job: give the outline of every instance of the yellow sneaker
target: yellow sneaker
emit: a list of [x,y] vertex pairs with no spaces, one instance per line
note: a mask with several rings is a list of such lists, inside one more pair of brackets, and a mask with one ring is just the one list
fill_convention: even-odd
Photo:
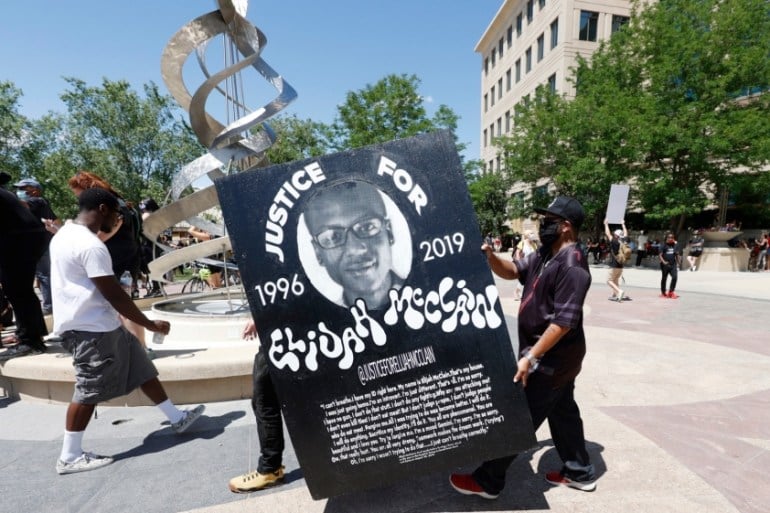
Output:
[[284,476],[284,468],[282,465],[277,471],[270,473],[263,474],[256,471],[252,471],[248,473],[234,478],[229,481],[229,489],[235,493],[247,493],[261,490],[267,487],[277,484],[283,480]]

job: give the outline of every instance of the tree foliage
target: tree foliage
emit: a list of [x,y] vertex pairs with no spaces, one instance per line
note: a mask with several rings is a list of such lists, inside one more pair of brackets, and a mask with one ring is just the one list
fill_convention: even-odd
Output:
[[184,120],[183,114],[170,96],[160,94],[156,85],[152,82],[144,86],[144,97],[140,96],[126,81],[111,81],[105,78],[100,87],[89,87],[82,80],[67,78],[70,89],[61,96],[68,110],[65,125],[69,149],[75,165],[93,171],[107,179],[113,186],[131,199],[137,200],[149,190],[159,191],[168,188],[175,173],[184,165],[205,152]]
[[631,183],[633,203],[643,208],[647,219],[680,228],[687,216],[700,212],[728,182],[728,175],[738,167],[756,171],[770,162],[770,95],[758,93],[770,86],[770,11],[765,0],[671,0],[647,4],[636,3],[630,23],[602,44],[589,60],[580,59],[574,76],[578,96],[569,102],[541,92],[531,104],[519,106],[513,136],[498,141],[513,179],[534,185],[550,179],[558,193],[571,194],[582,200],[595,223],[601,222],[611,183]]
[[510,185],[505,177],[499,173],[486,173],[479,176],[469,184],[469,192],[478,220],[481,233],[504,234],[507,230],[506,222],[509,218],[507,206],[508,202],[507,191]]
[[330,128],[330,147],[336,150],[346,150],[412,136],[441,129],[455,130],[459,118],[447,105],[440,105],[432,118],[428,117],[424,103],[426,99],[417,92],[421,81],[414,75],[400,75],[390,74],[371,85],[367,85],[362,90],[348,92],[345,100],[338,108],[337,116]]

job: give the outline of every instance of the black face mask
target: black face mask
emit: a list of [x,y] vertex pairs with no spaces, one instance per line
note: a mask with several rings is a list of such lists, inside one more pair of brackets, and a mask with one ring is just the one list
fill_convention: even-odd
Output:
[[539,234],[539,238],[542,245],[541,249],[544,251],[549,251],[554,242],[559,238],[559,228],[560,222],[557,220],[544,220],[540,223]]

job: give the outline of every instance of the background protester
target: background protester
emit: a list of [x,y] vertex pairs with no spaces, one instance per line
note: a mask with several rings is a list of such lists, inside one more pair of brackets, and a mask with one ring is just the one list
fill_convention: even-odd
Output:
[[[39,182],[31,178],[26,178],[14,184],[18,197],[27,204],[34,216],[42,222],[49,233],[49,240],[58,230],[61,226],[61,221],[53,211],[49,203],[42,195],[42,187]],[[42,298],[42,310],[44,315],[50,314],[52,310],[51,303],[50,278],[50,257],[47,248],[44,254],[37,263],[35,276],[38,282]]]
[[0,353],[0,361],[4,361],[15,357],[45,352],[46,348],[43,339],[48,332],[43,316],[40,302],[34,290],[34,278],[37,263],[48,248],[49,235],[40,219],[34,216],[27,206],[16,196],[7,190],[0,188],[0,277],[2,289],[12,306],[15,314],[17,344]]
[[687,258],[689,265],[689,271],[696,271],[699,259],[702,255],[704,243],[704,239],[702,236],[701,230],[696,230],[693,235],[693,236],[689,242],[689,249]]
[[[678,276],[678,268],[680,264],[680,255],[677,249],[677,243],[672,232],[666,234],[664,245],[660,247],[659,256],[661,275],[661,280],[660,285],[662,298],[667,298],[676,299],[679,297],[675,292]],[[668,276],[672,277],[668,288],[668,292],[666,291]]]
[[610,231],[608,220],[604,219],[605,234],[609,241],[608,250],[609,248],[609,267],[607,283],[611,289],[612,293],[608,299],[619,302],[623,300],[625,294],[619,285],[623,272],[624,264],[618,261],[616,256],[620,250],[622,241],[626,239],[628,235],[624,220],[620,222],[622,229],[617,229],[613,232]]
[[[145,297],[158,297],[163,294],[161,288],[160,283],[149,278],[150,272],[148,265],[155,257],[155,244],[143,234],[141,236],[141,271],[145,276],[147,287]],[[143,221],[153,213],[159,210],[159,206],[153,198],[146,198],[139,203],[139,208]]]

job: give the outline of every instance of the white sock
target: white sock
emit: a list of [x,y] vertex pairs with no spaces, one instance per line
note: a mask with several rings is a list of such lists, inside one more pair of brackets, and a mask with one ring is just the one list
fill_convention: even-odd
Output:
[[74,432],[65,430],[63,441],[62,450],[60,455],[60,459],[65,462],[70,463],[74,461],[83,454],[82,446],[82,442],[84,431]]
[[185,413],[177,408],[171,401],[170,398],[156,405],[164,414],[172,424],[180,421],[185,415]]

